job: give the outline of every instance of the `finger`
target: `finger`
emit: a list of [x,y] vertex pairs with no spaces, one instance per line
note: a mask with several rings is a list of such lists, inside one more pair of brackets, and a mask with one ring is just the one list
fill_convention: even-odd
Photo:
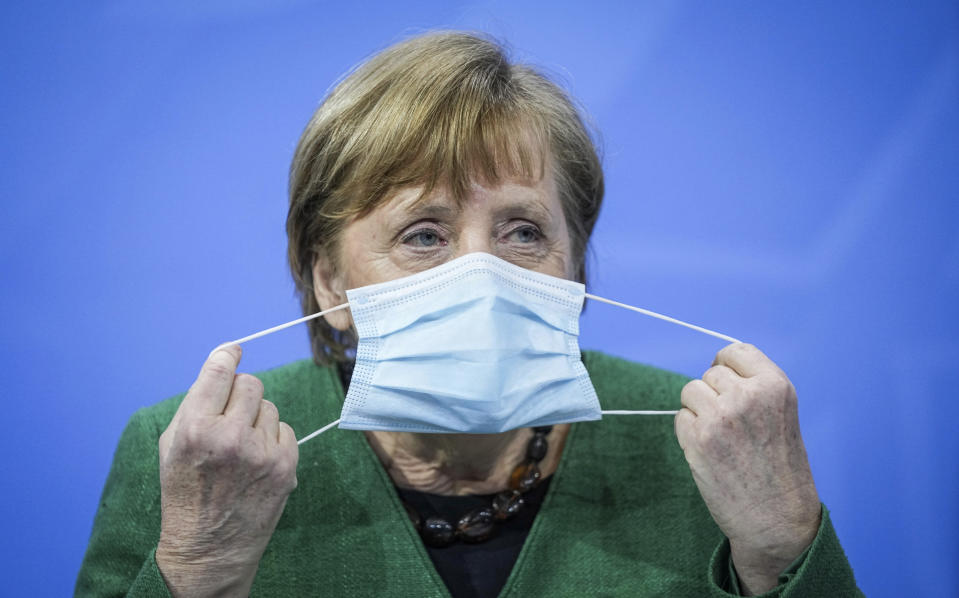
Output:
[[295,434],[291,426],[284,422],[279,422],[279,442],[284,449],[295,451],[298,458],[298,447]]
[[264,399],[260,401],[258,414],[254,423],[254,427],[262,431],[268,439],[279,442],[279,414],[275,405],[271,402]]
[[705,372],[702,378],[704,382],[717,392],[721,394],[734,391],[742,383],[743,378],[727,366],[723,365],[714,365]]
[[702,380],[698,379],[694,379],[685,385],[681,392],[681,404],[695,416],[714,414],[716,407],[715,402],[718,397],[717,392]]
[[674,428],[680,448],[684,451],[690,444],[691,436],[693,432],[693,428],[696,417],[689,409],[684,408],[678,412],[674,419]]
[[261,381],[254,376],[247,374],[238,374],[235,378],[232,391],[223,413],[229,417],[238,419],[252,426],[258,416],[263,395],[263,386]]
[[281,449],[291,455],[293,460],[291,465],[293,470],[293,486],[296,487],[296,478],[295,473],[298,462],[299,454],[299,448],[295,434],[292,428],[284,422],[279,422],[279,442]]
[[184,399],[181,409],[195,413],[213,415],[223,413],[229,399],[234,380],[236,370],[242,355],[242,351],[239,346],[233,345],[218,349],[211,354],[205,362],[197,378]]
[[725,365],[741,376],[747,378],[770,372],[783,373],[778,366],[757,348],[751,344],[741,343],[735,343],[725,347],[718,352],[712,365]]

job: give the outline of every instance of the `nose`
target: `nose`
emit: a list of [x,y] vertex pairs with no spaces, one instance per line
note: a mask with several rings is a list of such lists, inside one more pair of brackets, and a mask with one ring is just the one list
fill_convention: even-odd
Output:
[[474,218],[464,224],[463,228],[460,232],[456,249],[456,258],[471,253],[481,252],[493,254],[495,241],[487,227],[483,224],[479,218]]

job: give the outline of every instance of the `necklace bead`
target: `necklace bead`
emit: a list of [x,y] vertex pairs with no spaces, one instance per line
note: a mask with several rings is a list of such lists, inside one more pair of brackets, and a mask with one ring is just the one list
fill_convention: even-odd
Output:
[[492,503],[495,518],[500,521],[504,521],[509,519],[516,515],[522,508],[524,504],[524,500],[521,492],[514,490],[509,490],[500,493],[495,496]]
[[526,457],[528,460],[537,461],[541,461],[545,457],[548,450],[548,443],[544,434],[535,434],[527,446]]
[[465,542],[470,543],[477,543],[482,542],[490,538],[493,534],[495,530],[494,517],[494,511],[489,507],[480,507],[469,512],[459,519],[456,530],[459,538]]
[[514,470],[511,475],[509,484],[511,489],[521,492],[527,492],[537,485],[542,476],[541,472],[536,462],[529,461],[517,466]]
[[535,487],[543,479],[538,464],[548,453],[548,442],[546,438],[553,426],[533,427],[534,433],[527,446],[524,461],[512,471],[509,482],[510,489],[499,493],[493,497],[491,506],[473,509],[459,518],[455,527],[446,519],[440,516],[432,516],[424,520],[407,502],[402,503],[414,526],[419,532],[425,544],[435,548],[442,548],[450,545],[458,539],[467,543],[480,543],[494,536],[496,532],[496,523],[506,521],[519,513],[525,504],[523,494]]
[[436,516],[427,518],[424,523],[421,532],[421,536],[425,543],[431,546],[438,548],[449,546],[456,538],[456,531],[451,524],[446,519]]

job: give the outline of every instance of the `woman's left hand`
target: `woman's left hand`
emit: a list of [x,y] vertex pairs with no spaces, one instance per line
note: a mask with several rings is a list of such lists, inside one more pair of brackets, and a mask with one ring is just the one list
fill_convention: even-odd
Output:
[[748,594],[761,593],[777,585],[778,575],[808,547],[817,533],[821,516],[820,503],[799,429],[796,392],[785,373],[753,345],[737,343],[726,347],[718,353],[712,367],[699,379],[689,382],[682,391],[682,408],[675,418],[675,430],[700,492],[715,521],[730,541],[732,559],[743,590]]

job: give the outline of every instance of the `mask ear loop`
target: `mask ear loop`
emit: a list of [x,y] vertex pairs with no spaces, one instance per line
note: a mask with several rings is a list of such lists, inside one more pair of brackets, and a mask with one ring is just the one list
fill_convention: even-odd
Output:
[[347,302],[328,309],[281,324],[249,335],[235,340],[220,344],[211,351],[210,355],[222,348],[235,345],[239,345],[245,342],[256,339],[293,326],[302,323],[306,322],[336,311],[349,308],[349,303]]
[[597,296],[589,293],[585,293],[585,297],[594,300],[612,305],[639,313],[692,329],[705,334],[733,343],[741,343],[742,341],[727,335],[695,325],[661,314],[648,310]]
[[[211,351],[210,355],[220,349],[228,346],[239,345],[245,342],[268,335],[273,333],[323,316],[329,313],[344,309],[349,308],[349,303],[347,302],[328,309],[281,324],[249,335],[235,340],[220,344]],[[297,441],[298,446],[299,445],[319,435],[337,425],[341,421],[338,419],[317,430]]]
[[341,420],[339,418],[334,421],[311,433],[297,441],[297,444],[300,445],[325,432],[339,424]]
[[[594,295],[590,293],[585,293],[586,298],[615,306],[675,324],[733,343],[740,343],[741,341],[730,336],[645,309],[633,306]],[[601,410],[601,415],[673,415],[678,414],[679,410]]]
[[[651,311],[604,298],[590,293],[585,293],[585,297],[672,323],[686,327],[711,336],[733,343],[742,342],[733,337]],[[210,354],[224,347],[240,344],[323,316],[336,311],[349,308],[349,302],[322,311],[287,322],[217,346]],[[601,415],[676,415],[679,410],[602,410]],[[304,437],[297,441],[298,446],[331,429],[340,423],[339,418]]]

